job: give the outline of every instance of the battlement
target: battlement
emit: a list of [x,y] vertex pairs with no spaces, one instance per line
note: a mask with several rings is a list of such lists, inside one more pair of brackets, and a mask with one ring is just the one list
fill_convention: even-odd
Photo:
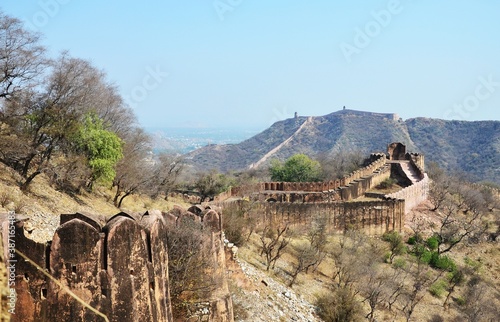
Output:
[[[61,283],[67,286],[82,299],[107,316],[110,321],[173,321],[169,287],[167,241],[170,229],[175,229],[179,222],[188,218],[201,224],[202,229],[207,230],[211,238],[208,244],[213,253],[219,267],[213,274],[221,274],[217,293],[219,297],[204,300],[209,303],[206,321],[232,321],[232,305],[224,275],[225,263],[222,236],[222,222],[219,213],[212,209],[192,209],[195,213],[176,207],[172,212],[149,211],[144,214],[130,214],[122,212],[107,219],[101,216],[77,213],[61,216],[61,223],[54,234],[52,241],[45,244],[37,243],[25,237],[23,220],[18,220],[15,224],[15,234],[16,248],[26,255],[42,268],[46,270]],[[18,296],[15,309],[17,321],[101,321],[97,315],[86,309],[51,280],[46,278],[38,269],[28,262],[17,258],[15,285]],[[2,238],[5,245],[9,236],[8,227],[9,221],[2,220]]]
[[[263,182],[252,185],[232,188],[231,192],[231,196],[238,196],[249,192],[256,193],[268,193],[272,191],[281,192],[301,192],[318,193],[330,191],[331,192],[347,187],[355,185],[358,186],[360,181],[367,180],[377,174],[385,174],[384,166],[386,165],[386,155],[382,153],[375,153],[370,155],[369,164],[366,166],[353,172],[347,176],[341,179],[321,182]],[[374,183],[369,185],[368,189],[374,186],[376,179],[372,182]],[[219,197],[219,201],[224,199]]]
[[[248,197],[259,202],[264,220],[269,220],[270,216],[277,216],[290,223],[297,223],[306,222],[316,215],[318,211],[328,215],[333,229],[340,230],[344,229],[348,226],[367,230],[371,233],[383,233],[390,230],[402,231],[404,224],[404,216],[413,208],[426,199],[429,187],[429,180],[424,171],[424,156],[417,153],[406,153],[406,145],[396,142],[388,145],[388,155],[381,153],[370,154],[368,165],[339,180],[320,182],[264,182],[252,185],[236,187],[231,190],[231,196]],[[389,195],[370,194],[370,197],[380,199],[376,201],[355,201],[361,197],[366,196],[367,192],[391,176],[393,169],[402,177],[409,186]],[[381,212],[381,221],[371,215],[376,211],[386,209],[387,213]],[[224,208],[223,200],[228,198],[218,198],[218,203]],[[349,113],[353,111],[345,110],[341,112]]]

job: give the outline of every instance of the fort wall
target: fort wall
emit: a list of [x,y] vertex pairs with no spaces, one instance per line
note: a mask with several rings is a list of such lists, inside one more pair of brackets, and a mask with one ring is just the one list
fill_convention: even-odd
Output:
[[[327,231],[332,232],[344,231],[347,229],[354,229],[361,230],[370,235],[380,235],[388,231],[394,230],[402,232],[404,227],[405,205],[405,200],[388,199],[390,200],[331,203],[317,203],[261,202],[257,203],[254,213],[258,216],[257,220],[261,222],[289,224],[292,227],[297,227],[310,225],[316,218],[321,217],[325,218],[327,222]],[[241,206],[236,202],[227,202],[221,206],[227,207],[236,206]]]
[[[168,227],[175,226],[178,217],[172,214],[163,214],[157,210],[140,215],[120,213],[105,221],[102,217],[82,214],[61,215],[61,224],[57,229],[51,241],[45,244],[37,243],[25,237],[23,220],[16,221],[15,235],[16,248],[22,252],[86,302],[104,314],[113,322],[141,321],[152,322],[172,322],[173,318],[169,287],[167,243]],[[15,285],[18,296],[12,321],[28,322],[33,321],[70,321],[75,322],[102,321],[102,318],[84,307],[54,282],[47,278],[30,263],[17,257]],[[215,211],[207,212],[202,220],[194,214],[184,211],[181,215],[189,216],[201,222],[204,229],[210,230],[211,241],[210,246],[219,267],[216,271],[221,275],[220,283],[217,287],[216,296],[204,300],[208,304],[205,310],[192,312],[201,320],[208,321],[233,321],[232,305],[225,275],[225,261],[222,237],[221,217]],[[8,223],[4,220],[2,224],[2,240],[6,242]]]
[[408,153],[407,152],[406,157],[408,161],[409,159],[410,163],[417,173],[420,179],[424,179],[425,167],[425,160],[424,155],[416,153]]
[[[386,154],[379,153],[370,155],[370,164],[356,171],[341,179],[321,182],[265,182],[239,187],[235,187],[231,189],[230,196],[241,196],[248,195],[252,193],[260,193],[264,195],[272,195],[271,191],[276,191],[288,193],[295,192],[324,193],[323,192],[339,190],[343,200],[348,200],[344,198],[355,198],[363,194],[362,190],[371,188],[382,181],[390,175],[386,167]],[[229,195],[221,194],[215,200],[221,201],[229,198]],[[281,198],[286,200],[287,198]]]
[[420,181],[413,184],[394,193],[384,196],[389,199],[405,199],[405,213],[409,213],[414,207],[426,200],[427,200],[429,188],[429,180],[428,176],[424,172],[423,177]]
[[[398,142],[388,145],[389,154],[395,161],[388,163],[386,155],[382,153],[372,154],[368,165],[339,180],[320,182],[266,182],[231,189],[231,196],[249,197],[258,203],[261,212],[264,220],[273,220],[277,218],[281,221],[293,224],[309,223],[316,216],[324,214],[328,217],[329,227],[333,230],[345,230],[348,226],[367,231],[370,234],[381,234],[390,230],[403,231],[404,217],[413,208],[427,199],[429,180],[424,171],[424,156],[416,153],[406,153],[406,147]],[[391,171],[399,171],[399,175],[406,179],[409,186],[389,195],[373,194],[371,198],[380,198],[376,201],[353,201],[366,195],[367,191],[378,185],[386,179],[391,177]],[[409,179],[400,162],[409,162],[418,179]],[[228,204],[223,202],[227,197],[216,199],[223,207]]]

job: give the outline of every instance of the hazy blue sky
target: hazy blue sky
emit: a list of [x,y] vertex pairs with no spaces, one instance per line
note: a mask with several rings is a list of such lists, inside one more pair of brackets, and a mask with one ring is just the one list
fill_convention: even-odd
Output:
[[92,61],[94,65],[106,71],[110,80],[118,85],[121,92],[146,127],[181,127],[188,126],[258,128],[263,129],[275,121],[293,116],[295,110],[301,115],[324,115],[343,108],[398,113],[405,119],[418,116],[467,120],[500,119],[500,0],[402,0],[398,1],[268,0],[204,0],[200,1],[172,0],[139,1],[47,0],[32,1],[2,0],[0,9],[26,23],[27,28],[39,31],[44,35],[43,42],[54,56],[66,49],[74,56]]

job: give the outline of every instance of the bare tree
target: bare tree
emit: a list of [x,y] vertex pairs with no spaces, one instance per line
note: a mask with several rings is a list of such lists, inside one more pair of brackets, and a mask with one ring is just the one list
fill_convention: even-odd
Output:
[[415,311],[416,307],[421,301],[425,295],[428,286],[433,282],[430,277],[427,273],[429,269],[427,265],[418,261],[415,265],[411,265],[408,269],[413,269],[412,273],[413,280],[410,284],[408,288],[404,289],[401,295],[398,299],[400,303],[400,309],[403,313],[406,319],[406,321],[410,321],[411,317]]
[[366,236],[359,232],[350,230],[342,235],[338,244],[333,245],[329,252],[334,262],[334,273],[332,277],[338,288],[354,288],[355,283],[364,272],[364,268],[369,260],[370,256],[362,256],[366,245]]
[[255,201],[239,200],[224,206],[223,210],[224,226],[224,231],[226,238],[237,246],[241,246],[247,242],[256,228],[258,220],[256,215],[257,209],[257,204]]
[[92,177],[92,172],[88,165],[86,157],[77,153],[68,152],[64,156],[60,156],[52,159],[50,166],[45,171],[51,185],[60,190],[70,193],[79,193],[83,187],[87,186],[88,178]]
[[136,128],[128,134],[125,140],[123,151],[124,158],[118,162],[116,169],[116,175],[111,186],[116,188],[115,195],[112,201],[116,207],[120,208],[123,201],[127,196],[139,191],[153,179],[154,175],[153,163],[150,144],[150,137],[140,128]]
[[482,220],[483,213],[475,207],[470,207],[468,214],[460,210],[456,204],[452,202],[447,202],[443,209],[443,213],[437,230],[434,230],[438,242],[438,246],[437,250],[439,255],[440,254],[448,252],[461,242],[467,237],[472,237],[484,233],[488,227]]
[[326,294],[319,297],[316,303],[319,309],[319,315],[324,321],[333,322],[345,322],[360,321],[362,318],[362,309],[360,303],[356,298],[356,294],[349,288],[337,287]]
[[389,310],[393,311],[393,305],[398,302],[399,297],[403,294],[404,288],[410,275],[408,270],[403,269],[403,267],[394,267],[392,274],[390,274],[386,284],[385,283],[386,302]]
[[375,314],[376,310],[380,304],[386,301],[387,294],[385,292],[387,288],[386,285],[389,279],[389,275],[386,274],[377,267],[379,265],[374,265],[371,267],[366,267],[366,273],[362,277],[361,281],[359,282],[361,291],[360,293],[363,299],[363,301],[368,303],[370,310],[365,317],[370,321],[375,321]]
[[327,217],[322,214],[317,214],[313,220],[310,228],[307,234],[307,238],[310,243],[311,247],[316,251],[318,259],[312,267],[315,272],[319,266],[324,259],[327,255],[326,247],[327,243]]
[[[261,243],[261,256],[265,254],[266,262],[266,270],[270,270],[271,264],[273,269],[274,269],[276,261],[282,256],[283,252],[290,242],[291,238],[286,234],[289,232],[289,228],[288,224],[276,225],[270,224],[265,227],[260,237]],[[276,226],[276,229],[272,228]]]
[[449,194],[449,190],[451,183],[448,177],[439,177],[431,181],[430,188],[428,196],[429,200],[433,205],[432,211],[435,211],[441,208],[441,207],[447,198]]
[[333,180],[338,179],[344,177],[349,174],[363,166],[363,164],[365,161],[364,153],[360,151],[342,151],[332,155],[326,153],[318,156],[318,161],[320,162],[323,173],[323,177],[327,180]]
[[11,153],[13,148],[2,144],[2,162],[11,167],[19,173],[23,179],[21,186],[21,190],[26,190],[34,178],[47,170],[50,166],[50,162],[54,155],[58,153],[64,152],[67,147],[63,141],[66,135],[71,135],[74,123],[77,120],[72,115],[59,115],[53,104],[47,105],[46,95],[30,92],[24,92],[23,94],[19,94],[8,102],[6,112],[9,116],[5,123],[7,131],[2,134],[8,138],[6,141],[12,142],[17,152]]
[[153,155],[150,136],[141,128],[137,127],[129,130],[124,139],[125,142],[123,152],[124,157],[118,164],[116,168],[116,175],[111,186],[116,188],[115,195],[112,201],[116,207],[120,208],[125,198],[135,193],[143,193],[155,198],[161,193],[165,193],[168,197],[168,192],[172,190],[183,168],[183,157],[165,154]]
[[154,172],[153,180],[150,185],[150,195],[153,197],[157,197],[160,193],[164,193],[167,200],[169,192],[170,192],[174,189],[178,179],[183,170],[185,165],[184,160],[182,156],[164,153],[160,153],[155,159]]
[[39,36],[24,29],[21,22],[17,19],[8,16],[0,12],[0,98],[8,99],[17,92],[22,89],[26,90],[37,83],[37,79],[42,73],[46,65],[45,52],[45,48],[39,44]]
[[6,103],[3,109],[3,136],[7,137],[9,142],[16,141],[16,146],[20,148],[14,153],[5,144],[0,144],[0,148],[2,157],[0,161],[11,167],[19,173],[23,179],[21,189],[26,190],[35,177],[50,169],[52,160],[55,156],[64,155],[75,150],[75,145],[73,141],[85,115],[91,111],[92,99],[99,87],[95,84],[102,84],[104,75],[93,67],[86,61],[69,57],[65,52],[59,58],[51,63],[51,73],[46,82],[44,88],[18,90]]
[[92,108],[102,121],[106,129],[115,133],[125,141],[132,134],[138,126],[137,120],[131,108],[126,105],[119,94],[119,90],[115,85],[104,82],[100,82],[95,85],[97,88],[92,97]]
[[497,321],[500,314],[500,308],[492,303],[491,299],[495,298],[494,293],[499,293],[491,289],[491,286],[479,276],[475,275],[467,282],[464,294],[465,301],[463,311],[469,321],[473,322],[486,321]]
[[296,261],[294,268],[291,274],[292,279],[289,282],[288,286],[292,287],[296,280],[299,274],[303,272],[307,273],[309,269],[315,267],[325,256],[325,254],[321,252],[308,241],[307,242],[294,246],[294,250]]

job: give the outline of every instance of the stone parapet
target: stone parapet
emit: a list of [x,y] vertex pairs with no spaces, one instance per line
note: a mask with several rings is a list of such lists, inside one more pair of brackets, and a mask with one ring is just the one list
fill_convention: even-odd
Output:
[[429,180],[428,176],[424,172],[424,178],[418,182],[413,184],[394,193],[386,195],[386,198],[391,199],[405,199],[405,213],[409,213],[414,207],[426,200],[427,200],[429,188]]
[[[382,153],[377,153],[375,154],[371,154],[369,164],[362,168],[357,170],[341,179],[319,182],[265,182],[244,186],[232,188],[231,192],[231,196],[239,196],[251,194],[248,192],[277,191],[290,192],[294,191],[313,192],[321,192],[335,190],[349,185],[354,182],[370,176],[379,169],[383,168],[386,163],[386,155]],[[227,199],[228,196],[224,195],[216,199],[220,201]]]
[[[222,220],[216,211],[208,209],[199,215],[177,208],[171,213],[163,213],[159,211],[149,211],[144,214],[134,214],[120,213],[106,220],[100,216],[80,214],[61,215],[61,224],[57,229],[51,241],[44,244],[35,242],[25,237],[24,220],[15,220],[15,247],[43,269],[50,273],[56,280],[77,295],[86,303],[107,316],[111,322],[145,321],[150,322],[172,322],[173,318],[169,287],[167,238],[168,234],[168,227],[176,227],[176,222],[185,216],[201,223],[203,228],[209,230],[210,246],[222,277],[213,297],[206,300],[209,304],[210,310],[207,321],[233,321],[232,305],[225,275],[225,259],[222,238]],[[45,322],[70,321],[74,322],[103,321],[101,317],[89,310],[51,279],[42,274],[34,265],[16,256],[15,285],[17,296],[15,311],[12,321],[30,322],[35,321]],[[4,245],[8,240],[8,222],[4,219],[2,223],[2,238]]]

